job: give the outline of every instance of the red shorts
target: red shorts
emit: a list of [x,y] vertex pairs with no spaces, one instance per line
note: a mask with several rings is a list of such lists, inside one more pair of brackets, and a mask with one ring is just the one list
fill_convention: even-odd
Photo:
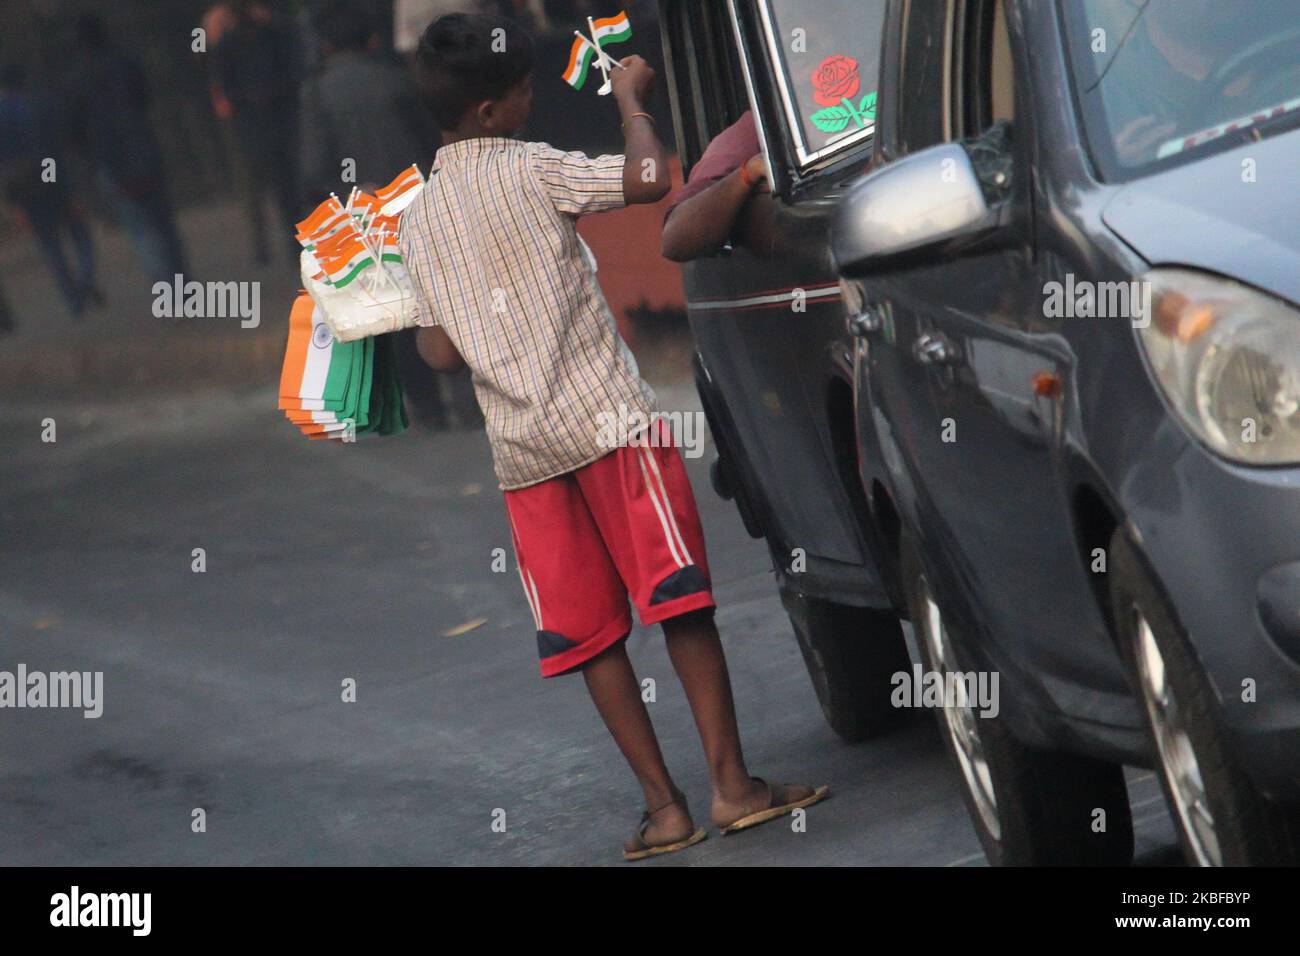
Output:
[[[570,672],[628,635],[633,624],[628,604],[629,594],[645,626],[691,611],[714,607],[700,518],[678,448],[627,446],[575,471],[532,486],[504,492],[520,574],[536,628],[543,678]],[[659,421],[653,430],[665,446],[671,439],[667,424]]]

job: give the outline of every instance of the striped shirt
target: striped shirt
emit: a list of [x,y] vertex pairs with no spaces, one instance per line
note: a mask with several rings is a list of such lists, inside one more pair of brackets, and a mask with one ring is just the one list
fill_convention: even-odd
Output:
[[441,325],[469,365],[491,443],[497,476],[503,489],[522,488],[575,470],[613,451],[655,411],[655,395],[641,377],[597,282],[594,258],[575,230],[577,217],[623,207],[623,156],[590,157],[541,144],[489,136],[457,141],[438,150],[428,185],[402,216],[400,248],[416,287],[419,325]]

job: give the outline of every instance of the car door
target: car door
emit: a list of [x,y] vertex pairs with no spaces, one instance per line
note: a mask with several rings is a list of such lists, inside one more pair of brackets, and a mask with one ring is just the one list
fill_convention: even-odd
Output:
[[687,265],[684,270],[689,315],[710,391],[724,406],[737,456],[743,460],[778,567],[790,564],[790,552],[801,548],[807,561],[800,585],[807,593],[848,604],[888,604],[842,481],[828,424],[827,395],[835,353],[843,354],[845,337],[839,286],[829,259],[827,236],[839,189],[866,166],[874,124],[874,86],[883,0],[818,2],[811,0],[704,2],[666,6],[665,47],[670,66],[679,148],[687,171],[713,137],[752,106],[762,146],[773,172],[774,194],[753,199],[740,218],[733,240],[715,253]]
[[[1024,84],[1023,46],[1011,44],[1015,7],[998,0],[954,0],[950,8],[948,51],[941,61],[949,79],[932,83],[947,118],[945,137],[991,142],[986,133],[995,122],[1007,123],[1009,142],[1003,151],[1005,198],[1012,213],[1010,243],[888,276],[873,289],[888,318],[869,372],[888,412],[888,442],[906,442],[914,489],[911,520],[922,536],[927,560],[938,570],[935,587],[950,619],[966,633],[984,635],[986,652],[998,668],[1032,668],[1059,709],[1085,716],[1093,702],[1071,698],[1065,684],[1049,677],[1063,665],[1095,676],[1083,682],[1121,696],[1128,692],[1115,678],[1114,660],[1074,539],[1058,455],[1072,396],[1072,357],[1066,341],[1045,321],[1043,283],[1034,250],[1032,175],[1033,131],[1030,92]],[[993,172],[989,188],[999,189]]]

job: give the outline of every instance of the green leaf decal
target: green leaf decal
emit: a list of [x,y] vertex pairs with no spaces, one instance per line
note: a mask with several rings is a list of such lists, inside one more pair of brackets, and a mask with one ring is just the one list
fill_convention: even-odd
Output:
[[823,132],[830,133],[840,132],[848,126],[852,114],[846,109],[840,106],[831,106],[818,111],[811,116],[810,120],[817,129]]
[[872,91],[865,96],[862,100],[858,110],[866,119],[874,121],[876,112],[877,91]]

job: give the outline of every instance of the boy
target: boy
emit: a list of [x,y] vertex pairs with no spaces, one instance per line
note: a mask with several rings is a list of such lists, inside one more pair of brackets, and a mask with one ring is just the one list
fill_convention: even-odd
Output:
[[[455,13],[433,22],[421,39],[416,62],[443,139],[426,189],[402,216],[401,253],[419,290],[421,353],[442,372],[470,365],[504,494],[521,578],[535,624],[543,677],[581,670],[594,703],[645,792],[647,809],[623,853],[630,860],[682,849],[703,839],[666,767],[624,645],[631,626],[629,591],[643,624],[662,623],[673,666],[682,681],[708,758],[712,787],[712,821],[726,833],[744,829],[823,799],[828,788],[774,785],[748,775],[742,755],[727,669],[712,617],[713,601],[698,514],[679,453],[660,421],[634,434],[630,423],[651,418],[656,402],[614,324],[575,226],[577,216],[660,200],[670,187],[669,162],[644,105],[654,74],[641,57],[628,57],[614,73],[614,95],[624,121],[625,155],[593,158],[511,138],[528,118],[532,87],[532,44],[509,20]],[[610,441],[611,414],[630,424]]]

